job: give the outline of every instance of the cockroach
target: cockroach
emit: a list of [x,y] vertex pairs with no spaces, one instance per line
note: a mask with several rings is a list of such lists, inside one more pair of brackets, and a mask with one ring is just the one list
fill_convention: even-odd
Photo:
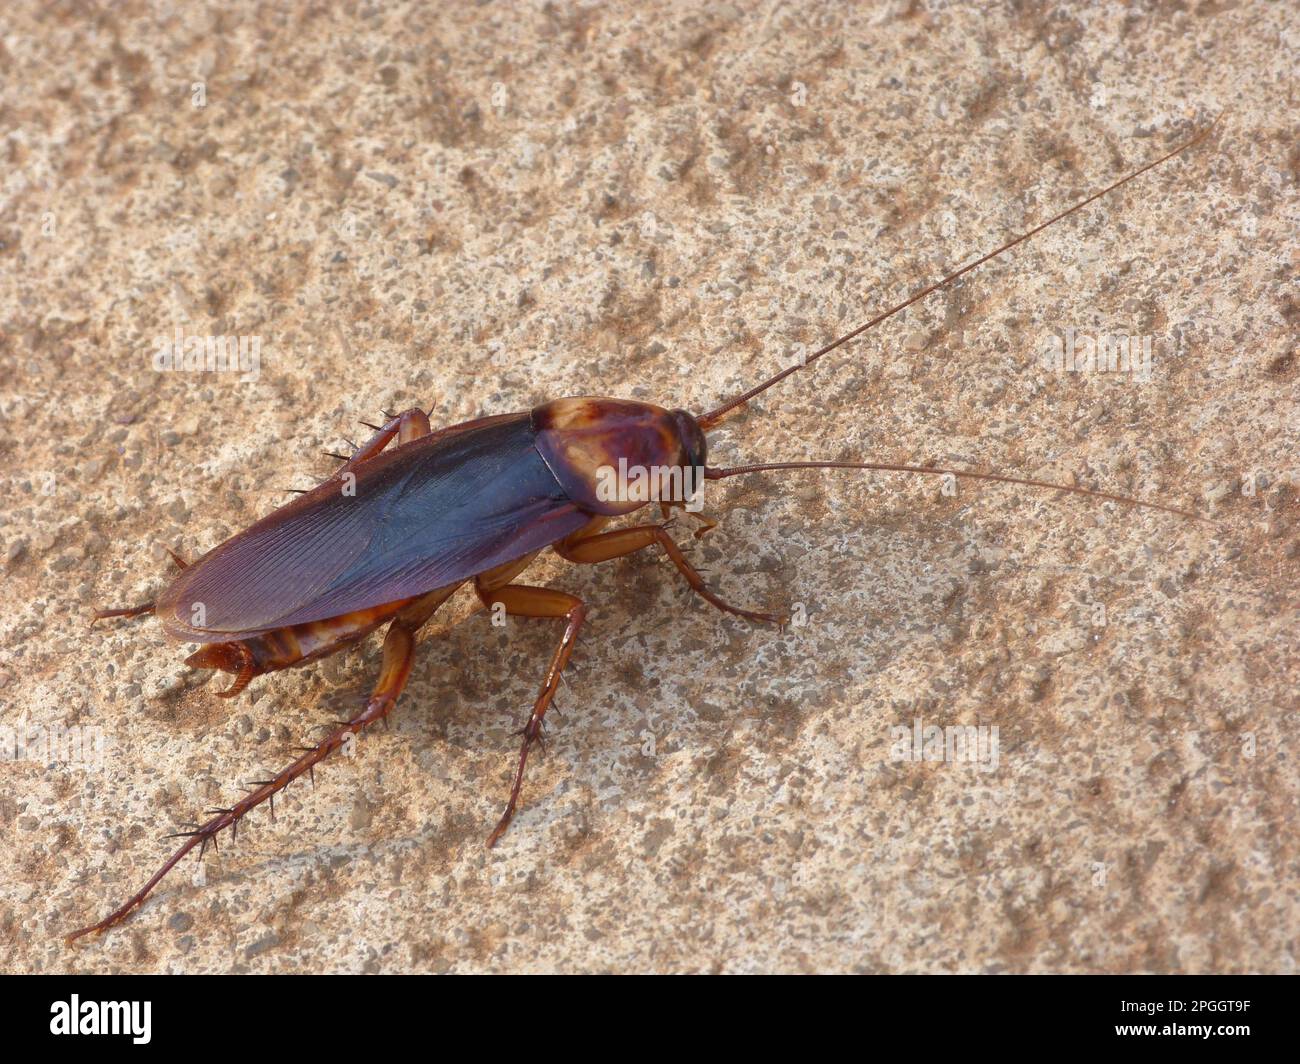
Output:
[[[707,432],[763,392],[960,277],[1202,141],[1214,124],[1176,148],[905,299],[761,383],[700,416],[644,402],[585,396],[556,399],[522,412],[488,416],[433,431],[427,414],[417,407],[390,417],[323,482],[189,564],[173,555],[181,571],[154,601],[133,608],[99,610],[94,619],[156,613],[168,637],[201,644],[185,663],[235,675],[222,697],[235,697],[256,676],[315,661],[346,648],[386,623],[379,677],[364,709],[228,808],[214,809],[205,824],[174,836],[185,840],[140,890],[104,919],[68,937],[103,931],[126,918],[182,858],[198,846],[200,859],[219,834],[276,794],[392,710],[411,672],[417,632],[458,587],[469,581],[483,604],[515,617],[561,619],[565,625],[525,725],[509,797],[486,845],[493,846],[509,827],[520,799],[529,752],[542,736],[544,719],[586,618],[587,604],[572,594],[516,581],[546,546],[573,563],[598,563],[659,546],[692,590],[721,611],[757,622],[781,624],[781,615],[732,606],[712,591],[667,529],[673,508],[688,510],[703,521],[697,537],[717,524],[690,506],[683,490],[666,497],[610,489],[610,470],[668,470],[678,488],[759,472],[813,469],[853,469],[977,479],[1066,492],[1193,517],[1177,507],[1072,485],[982,471],[863,461],[782,461],[722,468],[708,466]],[[607,529],[607,524],[657,500],[664,521]]]

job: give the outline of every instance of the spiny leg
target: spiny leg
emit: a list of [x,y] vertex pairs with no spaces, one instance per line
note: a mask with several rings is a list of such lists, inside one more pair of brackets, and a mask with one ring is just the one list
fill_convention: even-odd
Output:
[[[499,602],[510,616],[537,618],[562,618],[567,620],[565,631],[548,667],[529,719],[520,733],[523,737],[517,769],[506,809],[487,841],[487,847],[493,846],[507,829],[516,811],[528,756],[532,745],[541,738],[543,718],[553,699],[563,671],[571,656],[578,634],[586,616],[586,606],[580,598],[556,590],[526,585],[509,584],[495,587],[490,573],[476,578],[476,592],[488,608]],[[509,580],[516,573],[510,573],[503,580]]]
[[412,666],[416,631],[448,595],[435,593],[425,597],[393,620],[385,637],[382,666],[377,683],[363,711],[334,730],[318,745],[304,749],[302,755],[271,779],[259,782],[255,789],[230,808],[209,811],[218,814],[194,831],[178,834],[186,840],[144,886],[124,904],[100,922],[73,932],[67,938],[68,942],[91,932],[100,933],[120,922],[147,897],[156,885],[197,845],[202,856],[209,841],[215,843],[217,833],[228,827],[233,829],[241,818],[258,805],[273,798],[275,794],[319,763],[366,727],[387,716],[406,683]]
[[156,606],[153,600],[136,606],[95,610],[91,620],[91,625],[100,620],[118,617],[126,617],[130,618],[153,613]]
[[335,474],[337,476],[380,454],[395,437],[400,445],[429,434],[431,430],[428,414],[418,408],[411,408],[391,418],[367,441],[359,447]]
[[[126,617],[131,618],[155,612],[155,604],[153,600],[136,606],[95,610],[91,620],[91,626],[95,621],[117,617]],[[169,548],[163,547],[178,568],[183,569],[187,568],[189,564],[177,553]]]
[[[699,511],[688,509],[683,502],[660,502],[661,515],[666,519],[670,518],[674,508],[680,509],[700,523],[701,527],[697,528],[694,533],[695,539],[700,539],[719,526],[719,520]],[[590,531],[590,528],[581,530],[579,534]]]
[[592,528],[583,529],[556,544],[555,551],[566,560],[582,564],[593,564],[624,556],[657,544],[662,548],[693,590],[703,598],[722,611],[760,622],[778,624],[784,623],[785,618],[776,614],[746,610],[729,604],[710,590],[701,575],[691,564],[663,525],[651,524],[634,526],[607,532],[594,532]]
[[236,665],[236,678],[227,689],[216,692],[218,698],[233,698],[240,694],[250,683],[256,672],[257,666],[253,653],[247,644],[241,641],[236,641],[228,645],[232,654],[231,663]]

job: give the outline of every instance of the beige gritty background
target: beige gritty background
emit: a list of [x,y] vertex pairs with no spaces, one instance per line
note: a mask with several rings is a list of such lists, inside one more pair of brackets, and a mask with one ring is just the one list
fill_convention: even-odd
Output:
[[[1294,972],[1298,953],[1297,355],[1297,12],[1291,4],[580,4],[56,4],[26,0],[0,15],[0,353],[3,466],[0,711],[9,735],[60,726],[105,738],[102,763],[38,750],[0,763],[0,925],[7,971],[326,972],[563,971]],[[525,620],[497,630],[460,595],[431,625],[392,725],[290,792],[205,863],[183,865],[121,929],[67,948],[60,936],[123,901],[171,851],[158,837],[237,795],[319,726],[359,708],[376,673],[378,640],[314,668],[260,678],[233,704],[214,697],[226,678],[188,671],[153,619],[86,627],[93,607],[148,599],[171,573],[163,547],[198,556],[330,470],[323,456],[387,408],[426,403],[442,425],[581,392],[642,398],[701,412],[940,274],[1184,140],[1223,111],[1210,140],[774,390],[712,437],[717,461],[855,456],[1021,472],[1196,508],[1206,521],[974,481],[948,497],[937,478],[831,472],[715,484],[707,501],[723,523],[701,545],[715,587],[743,606],[802,605],[808,623],[779,633],[718,615],[651,554],[589,568],[539,560],[528,577],[584,596],[593,617],[515,826],[493,852],[482,845],[504,803],[521,724],[559,627]],[[1151,378],[1045,370],[1042,346],[1068,329],[1152,338]],[[155,343],[179,326],[194,335],[261,337],[260,374],[154,372]],[[892,760],[894,727],[996,726],[995,766]]]

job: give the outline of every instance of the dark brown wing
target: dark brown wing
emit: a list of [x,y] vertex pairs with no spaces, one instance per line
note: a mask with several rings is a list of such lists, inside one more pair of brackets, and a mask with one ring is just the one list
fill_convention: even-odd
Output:
[[418,595],[453,584],[550,544],[583,526],[590,518],[570,501],[535,448],[529,413],[489,420],[478,427],[413,441],[359,466],[353,495],[344,491],[346,481],[330,480],[230,539],[182,572],[160,597],[157,610],[169,634],[188,641],[223,642],[275,628],[329,618]]

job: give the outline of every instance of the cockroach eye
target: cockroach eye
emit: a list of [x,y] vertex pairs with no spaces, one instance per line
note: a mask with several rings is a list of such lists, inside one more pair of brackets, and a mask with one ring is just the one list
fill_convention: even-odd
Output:
[[684,466],[704,467],[707,459],[707,440],[696,418],[685,410],[676,409],[670,412],[677,427],[683,446]]

